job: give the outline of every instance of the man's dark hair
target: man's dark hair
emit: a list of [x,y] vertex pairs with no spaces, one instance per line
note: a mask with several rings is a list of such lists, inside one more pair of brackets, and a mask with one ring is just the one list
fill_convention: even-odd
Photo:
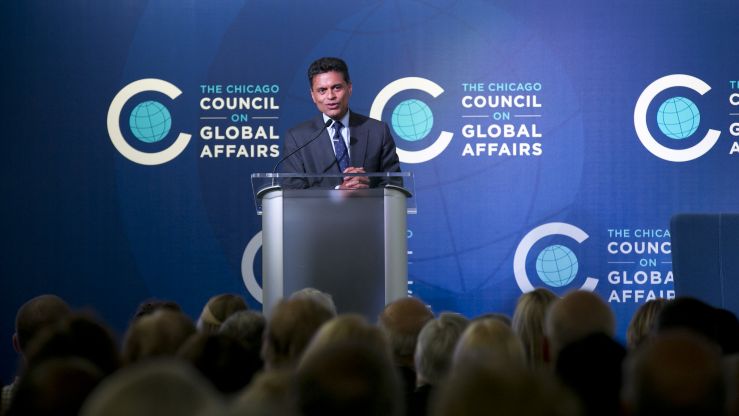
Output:
[[342,73],[344,79],[347,84],[351,83],[347,64],[339,58],[331,57],[322,57],[313,62],[309,67],[308,72],[308,78],[310,86],[312,87],[312,81],[315,75],[334,71]]

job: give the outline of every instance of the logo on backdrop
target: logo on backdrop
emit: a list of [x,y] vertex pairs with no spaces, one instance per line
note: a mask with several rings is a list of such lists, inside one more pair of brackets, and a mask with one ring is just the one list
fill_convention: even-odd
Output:
[[[537,121],[542,115],[540,97],[536,94],[542,90],[542,83],[535,82],[462,82],[461,87],[462,96],[459,101],[463,124],[460,129],[461,136],[466,139],[461,155],[465,157],[501,157],[540,156],[543,152],[540,140],[543,136]],[[402,141],[422,145],[439,119],[435,118],[432,110],[427,103],[419,99],[408,99],[396,105],[391,114],[390,123],[395,133]],[[419,77],[406,77],[394,81],[385,86],[375,98],[371,106],[370,117],[381,120],[386,106],[391,99],[404,91],[415,90],[425,92],[435,99],[444,93],[444,89],[433,81]],[[400,161],[406,163],[424,163],[437,157],[448,148],[454,135],[451,131],[442,130],[434,141],[419,150],[408,150],[399,145],[397,151]],[[450,116],[453,112],[445,111],[443,115]],[[446,119],[441,124],[450,122]]]
[[261,287],[257,280],[254,270],[254,266],[257,254],[262,246],[262,231],[259,231],[248,243],[242,256],[241,269],[242,278],[246,288],[253,298],[262,304],[263,298],[263,292]]
[[[136,149],[127,142],[120,128],[120,119],[124,106],[136,95],[146,92],[159,92],[174,100],[182,94],[181,90],[174,85],[166,81],[158,79],[142,79],[129,84],[119,91],[110,104],[107,117],[107,126],[110,139],[117,150],[126,158],[136,163],[144,165],[159,165],[170,161],[179,155],[187,146],[191,138],[191,134],[179,133],[176,139],[170,146],[163,150],[154,152],[147,152]],[[141,102],[134,107],[128,119],[128,125],[132,134],[136,139],[145,144],[150,144],[158,142],[164,139],[170,131],[172,125],[170,112],[166,106],[157,101],[148,100]]]
[[[411,142],[419,141],[427,137],[433,127],[434,117],[428,105],[419,99],[410,99],[402,102],[396,106],[392,113],[391,125],[396,133],[401,139]],[[384,109],[390,99],[399,93],[408,90],[419,90],[427,93],[435,98],[443,93],[444,89],[433,81],[418,77],[409,77],[396,80],[390,83],[379,92],[372,103],[369,116],[374,119],[381,120]],[[439,155],[448,147],[453,137],[453,133],[446,131],[442,131],[433,143],[421,150],[413,151],[405,150],[398,147],[397,152],[400,162],[407,163],[421,163],[431,160]]]
[[[527,293],[535,289],[526,271],[526,262],[530,252],[536,243],[546,237],[559,235],[568,237],[578,243],[582,243],[590,237],[581,229],[571,224],[554,222],[541,225],[535,228],[525,235],[518,245],[515,252],[513,264],[515,279],[521,291]],[[555,244],[546,247],[537,254],[536,261],[536,272],[539,279],[548,286],[558,288],[571,284],[576,278],[579,268],[579,262],[573,251],[564,244]],[[591,291],[595,290],[599,280],[588,276],[579,289]]]
[[[660,78],[652,83],[642,92],[637,101],[634,111],[634,124],[637,136],[646,149],[656,156],[664,160],[674,162],[685,162],[699,158],[711,150],[718,141],[721,131],[710,128],[699,141],[687,148],[677,149],[664,145],[653,136],[649,130],[648,109],[657,96],[667,90],[674,88],[687,88],[701,95],[705,95],[712,88],[699,78],[683,74],[674,74]],[[674,142],[695,141],[694,136],[697,132],[701,123],[701,114],[697,105],[690,99],[679,95],[675,95],[660,103],[657,114],[656,123],[658,129],[668,142]],[[730,98],[731,105],[739,105],[739,94],[734,93]],[[732,135],[739,136],[739,123],[733,123],[731,127]],[[729,153],[739,153],[739,143],[735,142]],[[731,82],[732,89],[736,87],[735,82]],[[736,95],[736,103],[731,102]]]
[[[276,96],[280,89],[276,84],[204,84],[199,86],[201,96],[199,100],[200,119],[202,124],[199,131],[202,146],[199,153],[201,159],[237,158],[279,158],[280,154],[276,124],[279,119],[279,106]],[[138,94],[154,92],[161,93],[174,100],[182,94],[181,90],[169,82],[159,79],[142,79],[128,84],[113,99],[108,111],[107,124],[110,139],[117,150],[129,160],[144,165],[159,165],[170,161],[180,155],[187,146],[192,136],[186,133],[180,133],[171,145],[164,150],[147,152],[133,146],[125,139],[132,136],[137,142],[137,147],[149,147],[166,139],[172,127],[172,117],[169,109],[159,101],[143,100],[136,105],[128,116],[128,130],[125,136],[121,128],[121,117],[126,104]]]
[[619,228],[607,228],[608,241],[606,248],[606,256],[609,269],[607,279],[612,288],[608,297],[608,303],[640,303],[659,298],[672,299],[676,296],[673,287],[674,282],[672,269],[671,246],[670,233],[668,229],[654,228]]

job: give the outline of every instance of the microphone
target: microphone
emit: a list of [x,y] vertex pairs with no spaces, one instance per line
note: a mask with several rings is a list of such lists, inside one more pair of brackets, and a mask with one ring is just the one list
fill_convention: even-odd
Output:
[[[279,160],[275,165],[273,169],[272,174],[274,175],[279,165],[293,155],[313,142],[320,137],[323,132],[335,121],[329,118],[315,136],[311,139],[284,157]],[[267,193],[277,189],[281,189],[281,186],[275,184],[275,179],[273,176],[271,185],[261,189],[256,193],[256,197],[260,198]]]
[[280,164],[299,151],[307,146],[320,137],[323,132],[335,121],[329,118],[324,124],[323,126],[313,138],[297,148],[286,156],[280,159],[275,166],[272,172],[273,174],[276,173],[277,168]]

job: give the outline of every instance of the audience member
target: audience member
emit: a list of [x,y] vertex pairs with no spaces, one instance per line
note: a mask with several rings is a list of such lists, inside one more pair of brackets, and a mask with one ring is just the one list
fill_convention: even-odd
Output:
[[259,351],[248,351],[238,340],[222,334],[195,333],[180,349],[177,356],[192,364],[196,368],[221,392],[225,394],[233,394],[245,387],[251,380],[254,374],[262,368],[262,362],[259,356]]
[[672,330],[659,333],[628,357],[625,366],[624,383],[622,391],[625,414],[632,416],[671,416],[676,415],[715,416],[724,415],[726,402],[726,391],[723,383],[720,351],[717,346],[697,333],[686,330]]
[[266,320],[262,314],[258,312],[250,310],[239,311],[231,315],[220,327],[219,333],[233,338],[237,340],[249,351],[255,351],[259,356],[262,346],[263,335],[266,325]]
[[320,326],[333,317],[332,313],[323,305],[309,298],[301,298],[297,299],[281,300],[274,308],[266,326],[262,350],[262,355],[267,371],[283,367],[292,368],[296,366],[303,352],[313,336]]
[[85,403],[80,413],[81,416],[191,416],[213,414],[221,409],[222,403],[210,384],[191,367],[185,363],[168,359],[158,359],[125,368],[106,379],[96,388]]
[[547,313],[545,324],[545,346],[544,355],[547,362],[554,368],[559,351],[568,344],[584,338],[589,335],[597,333],[602,333],[610,337],[615,335],[615,318],[610,308],[598,295],[587,291],[573,291],[553,303]]
[[552,375],[547,372],[533,372],[499,368],[495,369],[485,366],[466,366],[459,369],[453,369],[449,379],[440,388],[439,393],[433,401],[430,414],[436,416],[486,416],[490,415],[503,416],[579,416],[581,412],[578,401],[569,391],[562,387]]
[[453,357],[453,367],[456,369],[468,366],[483,366],[493,368],[509,368],[513,370],[522,371],[526,366],[525,353],[520,339],[514,334],[512,329],[504,323],[496,319],[491,318],[472,322],[463,332],[456,346]]
[[290,297],[290,299],[309,298],[321,304],[325,307],[332,312],[333,316],[337,316],[337,312],[335,304],[331,295],[314,288],[305,288],[300,290],[293,293]]
[[416,383],[416,389],[412,395],[406,397],[406,414],[420,416],[428,414],[428,403],[433,391],[446,377],[451,366],[452,356],[457,343],[461,335],[469,323],[465,317],[457,313],[443,312],[438,318],[427,322],[419,334],[414,357],[417,378]]
[[364,317],[356,314],[347,314],[335,317],[323,324],[313,337],[305,351],[301,359],[301,364],[310,359],[310,355],[314,354],[331,345],[344,342],[355,342],[363,344],[381,354],[385,354],[390,359],[392,359],[392,354],[390,349],[389,342],[384,332],[376,326],[368,323]]
[[75,313],[68,316],[49,329],[42,332],[29,346],[27,352],[27,369],[30,369],[48,359],[57,358],[77,357],[85,359],[92,363],[106,376],[117,370],[120,364],[120,359],[117,345],[110,329],[90,316],[83,314]]
[[517,302],[512,321],[512,328],[514,332],[522,341],[526,355],[527,363],[528,367],[532,369],[539,369],[544,367],[544,357],[543,353],[544,337],[544,326],[546,313],[549,308],[558,298],[553,292],[543,288],[538,288],[520,296]]
[[[21,363],[25,361],[26,349],[33,338],[44,329],[52,326],[70,314],[71,310],[67,303],[58,296],[49,294],[45,294],[33,298],[24,303],[17,312],[15,323],[15,332],[12,337],[13,348],[19,354]],[[18,382],[17,376],[12,383],[3,387],[0,402],[0,415],[3,415],[12,400],[13,395]]]
[[648,301],[639,307],[633,316],[627,329],[626,336],[627,345],[630,350],[634,350],[650,336],[654,333],[657,318],[667,301],[666,299],[659,298]]
[[723,362],[724,372],[724,376],[727,383],[727,416],[739,416],[739,354],[734,354],[730,356],[724,357]]
[[414,356],[418,335],[425,324],[435,317],[430,309],[418,299],[409,297],[397,300],[386,305],[378,319],[378,324],[387,335],[390,342],[394,364],[400,370],[406,396],[412,394],[416,386],[416,375],[414,367]]
[[129,328],[125,337],[122,356],[124,364],[128,365],[148,358],[167,356],[174,356],[178,350],[195,331],[195,327],[191,320],[181,312],[168,309],[159,309],[134,321]]
[[498,320],[506,325],[510,327],[512,326],[512,322],[511,318],[507,315],[502,313],[493,312],[489,312],[476,317],[472,320],[473,322],[479,320],[490,319],[494,319]]
[[246,303],[242,297],[234,294],[220,294],[210,298],[203,308],[196,325],[197,329],[202,332],[211,333],[217,332],[223,322],[235,312],[240,311],[247,310],[248,308]]
[[328,345],[312,354],[301,364],[296,375],[298,408],[302,416],[400,416],[403,411],[403,402],[401,385],[389,356],[359,342],[340,342]]
[[154,299],[148,299],[140,304],[137,309],[132,320],[132,322],[137,320],[142,317],[149,315],[159,310],[163,309],[178,312],[182,312],[181,308],[176,302],[164,300]]
[[592,416],[618,416],[620,411],[620,397],[619,393],[622,380],[622,364],[626,354],[624,347],[603,333],[596,333],[569,344],[560,350],[556,363],[556,373],[560,380],[578,396],[583,406],[585,415]]
[[23,376],[20,381],[7,416],[76,416],[86,398],[103,378],[103,373],[95,366],[85,359],[74,357],[69,358],[54,358],[46,360],[31,368]]
[[283,369],[263,372],[256,375],[245,391],[235,398],[226,416],[271,416],[275,415],[286,416],[297,416],[296,403],[294,399],[294,373],[292,369]]

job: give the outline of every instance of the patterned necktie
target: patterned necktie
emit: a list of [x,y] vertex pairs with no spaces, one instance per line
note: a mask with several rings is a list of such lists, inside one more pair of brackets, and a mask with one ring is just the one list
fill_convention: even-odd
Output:
[[350,162],[348,151],[346,144],[341,134],[341,129],[344,127],[340,121],[335,121],[333,125],[334,129],[334,134],[332,138],[332,142],[340,171],[343,172],[349,166]]

